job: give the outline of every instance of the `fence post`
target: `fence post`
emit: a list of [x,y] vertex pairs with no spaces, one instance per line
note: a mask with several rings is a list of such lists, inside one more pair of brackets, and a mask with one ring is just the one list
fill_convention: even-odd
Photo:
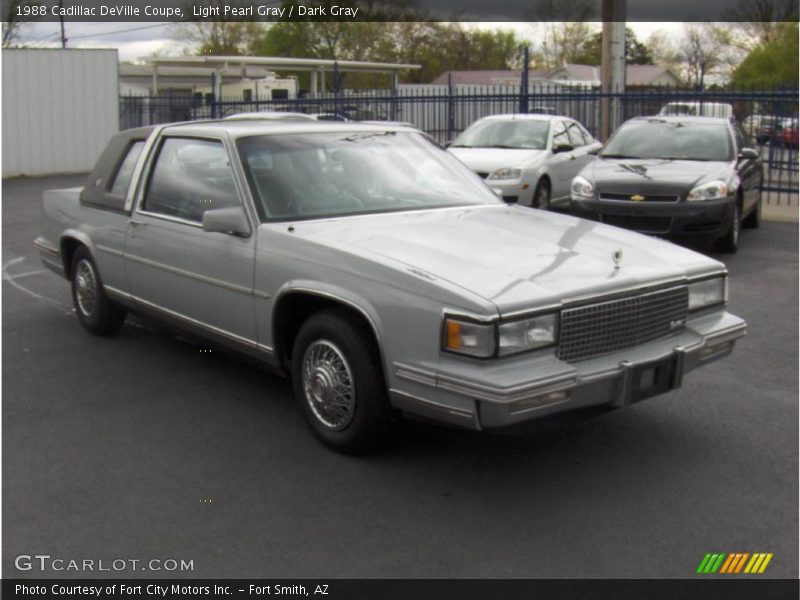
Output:
[[521,75],[519,103],[519,112],[523,114],[528,113],[529,71],[529,50],[527,45],[524,49],[523,58],[524,63]]
[[339,114],[339,78],[338,61],[335,61],[334,64],[333,81],[334,103],[334,113]]
[[451,142],[454,128],[454,106],[452,80],[452,73],[448,73],[448,85],[447,108],[447,142]]

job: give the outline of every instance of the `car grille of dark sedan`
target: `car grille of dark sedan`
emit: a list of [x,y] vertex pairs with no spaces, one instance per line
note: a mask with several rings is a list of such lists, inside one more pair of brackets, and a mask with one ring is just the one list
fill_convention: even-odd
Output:
[[586,359],[631,347],[677,333],[684,328],[688,310],[688,289],[684,285],[667,289],[561,310],[559,343],[557,355],[561,360],[572,361]]
[[[648,194],[613,193],[608,192],[601,192],[599,195],[600,200],[622,201],[641,202],[676,202],[680,199],[678,195]],[[634,197],[640,198],[634,201]]]

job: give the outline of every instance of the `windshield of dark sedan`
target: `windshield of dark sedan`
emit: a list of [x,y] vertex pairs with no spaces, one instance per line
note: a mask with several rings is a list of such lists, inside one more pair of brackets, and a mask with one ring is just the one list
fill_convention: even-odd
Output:
[[606,158],[651,158],[708,161],[731,161],[733,152],[728,125],[723,123],[682,122],[650,120],[625,123],[613,136],[599,155]]
[[480,179],[455,158],[418,133],[404,132],[347,132],[268,135],[240,138],[237,144],[246,175],[263,220],[295,220],[358,214],[485,204],[502,203]]
[[470,127],[454,140],[452,147],[499,148],[524,149],[533,149],[540,150],[546,148],[550,122],[545,120],[512,120],[488,120],[479,122]]

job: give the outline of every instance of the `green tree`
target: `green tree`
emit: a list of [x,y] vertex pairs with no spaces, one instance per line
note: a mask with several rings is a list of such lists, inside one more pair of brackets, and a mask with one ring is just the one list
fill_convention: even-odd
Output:
[[[649,65],[654,64],[653,56],[648,46],[637,39],[634,32],[630,28],[626,28],[625,46],[626,64],[643,65]],[[575,62],[579,64],[598,65],[602,65],[602,32],[598,32],[585,42],[580,52],[575,58]]]
[[[279,22],[269,27],[257,46],[257,53],[264,55],[419,64],[422,68],[401,74],[401,81],[411,83],[429,82],[445,70],[509,69],[520,65],[523,44],[512,31],[491,31],[467,28],[460,24],[405,20],[397,20],[390,22]],[[386,75],[348,73],[344,81],[349,88],[386,86]],[[309,74],[302,74],[300,87],[309,87]],[[326,83],[331,87],[333,82],[329,78]]]
[[733,83],[737,86],[772,87],[782,86],[787,87],[798,87],[798,22],[792,23],[781,23],[777,28],[771,41],[760,45],[753,49],[735,70],[733,76]]

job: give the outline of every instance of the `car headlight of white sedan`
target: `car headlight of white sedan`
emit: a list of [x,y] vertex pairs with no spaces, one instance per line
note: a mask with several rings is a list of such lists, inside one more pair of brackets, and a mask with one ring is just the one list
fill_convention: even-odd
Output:
[[703,201],[720,199],[728,197],[729,192],[729,187],[726,182],[719,180],[714,180],[698,186],[692,189],[687,196],[687,201]]
[[728,291],[726,275],[715,277],[691,283],[688,285],[689,301],[689,311],[693,311],[709,307],[726,303]]
[[521,178],[523,173],[522,169],[518,168],[503,168],[496,170],[489,175],[487,179],[492,180],[516,180]]
[[594,195],[594,186],[586,179],[579,175],[574,178],[571,185],[571,197],[574,199],[592,199]]
[[510,355],[546,347],[556,344],[558,319],[556,314],[545,314],[515,320],[489,323],[479,323],[455,317],[445,317],[442,340],[442,349],[449,352],[482,358]]

